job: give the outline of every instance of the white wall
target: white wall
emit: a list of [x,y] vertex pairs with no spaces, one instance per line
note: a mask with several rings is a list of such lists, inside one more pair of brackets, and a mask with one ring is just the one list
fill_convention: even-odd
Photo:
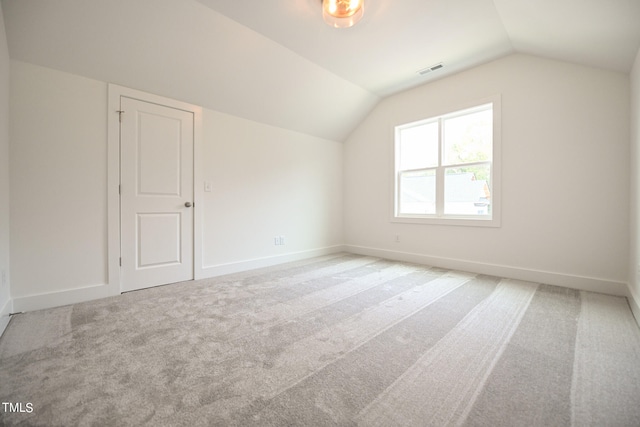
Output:
[[[203,113],[203,180],[212,183],[212,192],[204,193],[203,256],[203,268],[211,274],[224,273],[244,268],[246,260],[286,259],[281,255],[301,253],[311,250],[329,250],[342,242],[342,143],[318,138],[205,109]],[[274,246],[274,236],[285,236],[285,246]]]
[[[66,303],[97,296],[88,292],[107,283],[107,83],[18,61],[12,60],[11,99],[12,117],[11,150],[11,233],[12,294],[16,309],[25,310]],[[340,249],[342,233],[342,144],[204,109],[202,157],[198,159],[204,180],[211,181],[213,192],[203,194],[204,206],[195,207],[203,210],[203,273],[210,275],[284,261]],[[286,236],[285,246],[273,246],[273,238],[276,234]]]
[[[212,193],[203,193],[203,273],[214,275],[340,249],[344,230],[349,249],[467,269],[615,293],[625,293],[629,263],[629,104],[629,79],[626,75],[523,55],[514,55],[386,99],[364,120],[345,145],[205,109],[203,117],[202,178],[212,183]],[[13,60],[11,64],[11,295],[21,310],[36,308],[33,301],[70,302],[64,293],[107,282],[106,141],[106,83]],[[413,120],[436,110],[498,93],[502,94],[503,146],[502,228],[431,226],[390,223],[392,124]],[[273,246],[276,234],[286,236],[285,246]],[[637,147],[637,120],[633,137]],[[56,301],[47,295],[65,295]]]
[[12,60],[11,65],[11,110],[12,116],[11,143],[11,233],[12,297],[17,298],[107,283],[107,218],[106,214],[107,156],[106,118],[107,114],[107,85],[101,82]]
[[640,49],[639,49],[630,75],[631,85],[631,156],[630,154],[631,179],[630,206],[631,204],[630,223],[631,237],[629,271],[629,281],[631,298],[630,302],[638,323],[640,323]]
[[[620,294],[626,294],[629,238],[629,80],[627,75],[524,55],[516,54],[385,99],[347,140],[345,150],[345,242],[351,250],[443,266]],[[494,94],[501,94],[502,101],[502,226],[498,228],[439,226],[391,223],[393,125],[427,117]]]
[[10,297],[10,254],[9,244],[10,238],[9,221],[9,90],[10,78],[9,55],[1,5],[0,8],[0,275],[4,270],[5,278],[4,285],[0,276],[0,335],[9,321],[9,313],[13,311]]

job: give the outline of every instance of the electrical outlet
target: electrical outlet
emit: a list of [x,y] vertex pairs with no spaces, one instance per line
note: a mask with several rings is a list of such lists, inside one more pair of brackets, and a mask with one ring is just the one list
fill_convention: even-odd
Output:
[[274,239],[274,245],[278,246],[281,245],[285,245],[285,237],[283,236],[275,236]]
[[395,242],[398,243],[400,242],[400,235],[395,235]]

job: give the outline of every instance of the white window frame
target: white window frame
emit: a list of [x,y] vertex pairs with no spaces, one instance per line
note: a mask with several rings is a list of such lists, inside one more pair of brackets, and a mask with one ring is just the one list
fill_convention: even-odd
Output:
[[[478,100],[453,108],[444,109],[438,114],[425,114],[428,118],[397,124],[392,127],[393,136],[392,153],[393,164],[392,168],[393,176],[391,222],[422,224],[466,226],[495,227],[501,227],[501,99],[499,95],[495,95],[488,98]],[[488,104],[492,104],[493,118],[493,149],[491,162],[477,162],[476,164],[491,163],[491,215],[457,215],[444,213],[444,170],[457,165],[444,165],[442,160],[443,152],[442,130],[439,131],[439,161],[437,167],[427,168],[436,170],[436,214],[399,214],[399,205],[400,174],[399,165],[399,134],[400,130],[437,121],[441,123],[445,119],[467,114],[480,109]],[[476,163],[470,163],[463,166],[472,166]]]

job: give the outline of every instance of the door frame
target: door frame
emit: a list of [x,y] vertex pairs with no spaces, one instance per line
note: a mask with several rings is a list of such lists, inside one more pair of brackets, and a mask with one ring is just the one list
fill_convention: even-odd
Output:
[[176,100],[113,84],[108,84],[107,149],[107,221],[108,253],[108,285],[111,295],[122,294],[120,261],[121,253],[120,183],[120,104],[121,96],[191,112],[194,120],[193,127],[193,153],[194,157],[193,170],[194,195],[193,236],[193,271],[194,279],[202,278],[202,215],[203,185],[201,163],[202,131],[202,107]]

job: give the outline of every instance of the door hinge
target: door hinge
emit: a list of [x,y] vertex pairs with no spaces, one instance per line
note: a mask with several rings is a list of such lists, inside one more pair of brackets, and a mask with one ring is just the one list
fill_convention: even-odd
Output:
[[122,122],[122,116],[125,111],[123,110],[117,110],[117,112],[119,115],[119,122]]
[[119,261],[119,265],[122,266],[122,259],[120,256]]
[[121,185],[119,185],[119,189],[118,192],[119,190],[119,195],[121,195]]

